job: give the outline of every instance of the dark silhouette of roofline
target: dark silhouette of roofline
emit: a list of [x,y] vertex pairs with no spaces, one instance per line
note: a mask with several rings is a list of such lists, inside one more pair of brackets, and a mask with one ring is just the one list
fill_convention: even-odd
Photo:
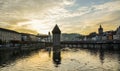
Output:
[[61,32],[57,24],[56,24],[53,30],[52,31],[53,34],[61,34]]
[[20,33],[12,30],[1,28],[0,29],[1,31],[12,32],[12,33],[16,33],[20,34]]

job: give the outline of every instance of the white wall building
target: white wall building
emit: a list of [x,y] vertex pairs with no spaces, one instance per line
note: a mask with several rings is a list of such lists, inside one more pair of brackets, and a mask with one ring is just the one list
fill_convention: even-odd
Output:
[[21,36],[23,42],[24,41],[36,41],[34,42],[39,41],[39,37],[36,35],[24,33],[21,33],[22,37]]
[[15,31],[10,30],[6,29],[0,28],[0,40],[7,42],[8,42],[12,40],[19,41],[21,41],[21,34]]
[[113,39],[116,40],[120,40],[120,35],[113,35]]
[[113,39],[118,40],[120,40],[120,26],[119,26],[116,31],[116,35],[113,35]]

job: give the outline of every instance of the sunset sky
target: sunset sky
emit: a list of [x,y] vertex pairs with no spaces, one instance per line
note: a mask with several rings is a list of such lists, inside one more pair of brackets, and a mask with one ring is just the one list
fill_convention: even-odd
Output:
[[73,33],[88,34],[91,32],[97,32],[97,30],[100,24],[103,26],[104,30],[104,31],[111,30],[115,30],[120,24],[120,0],[0,0],[0,27],[18,31],[19,32],[32,33],[36,34],[37,33],[43,34],[47,34],[50,30],[51,32],[56,23],[60,28],[63,34],[64,33]]

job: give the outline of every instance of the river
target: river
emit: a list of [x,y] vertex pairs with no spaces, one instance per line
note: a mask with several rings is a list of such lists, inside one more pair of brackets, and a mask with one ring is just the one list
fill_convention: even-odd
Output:
[[110,51],[102,49],[88,49],[72,48],[73,49],[68,48],[64,48],[59,51],[54,51],[56,52],[49,50],[43,49],[31,52],[27,52],[20,54],[8,56],[3,54],[0,58],[0,71],[120,71],[120,52],[118,51]]

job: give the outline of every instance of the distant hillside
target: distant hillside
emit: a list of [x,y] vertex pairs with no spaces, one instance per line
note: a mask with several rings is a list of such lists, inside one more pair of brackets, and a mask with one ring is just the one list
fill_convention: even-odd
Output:
[[81,34],[73,33],[68,34],[66,33],[62,33],[61,37],[61,41],[75,41],[79,40],[79,39],[82,35]]

